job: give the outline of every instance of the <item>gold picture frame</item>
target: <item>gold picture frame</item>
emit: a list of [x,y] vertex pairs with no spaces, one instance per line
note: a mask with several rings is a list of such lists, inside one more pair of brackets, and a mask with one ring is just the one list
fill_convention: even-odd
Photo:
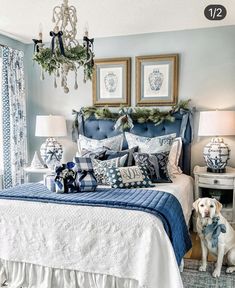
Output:
[[179,54],[168,54],[166,55],[142,56],[136,57],[136,102],[137,106],[170,106],[178,104],[178,84]]
[[107,105],[111,107],[121,106],[119,105],[130,106],[131,104],[131,58],[113,58],[99,59],[95,60],[94,72],[93,77],[92,83],[93,99],[93,106],[103,106]]

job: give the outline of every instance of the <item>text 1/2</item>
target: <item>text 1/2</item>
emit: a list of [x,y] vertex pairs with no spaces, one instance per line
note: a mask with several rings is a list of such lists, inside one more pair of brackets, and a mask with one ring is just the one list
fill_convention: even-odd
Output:
[[227,13],[227,12],[226,8],[222,5],[209,5],[205,8],[204,13],[205,17],[209,20],[222,20],[226,17]]

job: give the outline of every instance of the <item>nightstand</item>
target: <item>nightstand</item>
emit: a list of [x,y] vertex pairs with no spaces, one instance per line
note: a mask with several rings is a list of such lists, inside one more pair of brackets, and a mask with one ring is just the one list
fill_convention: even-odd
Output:
[[215,198],[223,204],[222,215],[231,223],[235,223],[235,169],[230,167],[226,167],[226,173],[213,173],[207,172],[207,167],[195,166],[194,170],[195,182],[195,200],[201,197],[211,197]]
[[50,174],[52,171],[48,168],[39,168],[41,169],[29,167],[25,167],[24,170],[24,177],[25,183],[28,183],[29,181],[29,174],[39,174],[39,175],[41,174],[42,179],[40,180],[43,180],[43,176],[47,174]]

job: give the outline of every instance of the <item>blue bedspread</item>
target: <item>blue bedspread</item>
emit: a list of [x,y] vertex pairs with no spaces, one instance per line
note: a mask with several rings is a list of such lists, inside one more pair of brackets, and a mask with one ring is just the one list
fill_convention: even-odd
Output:
[[0,199],[18,200],[27,201],[32,201],[50,203],[75,205],[98,206],[134,210],[150,213],[161,219],[165,229],[171,241],[178,264],[180,264],[181,260],[184,255],[191,247],[191,242],[180,203],[179,202],[176,197],[169,193],[154,190],[138,189],[121,189],[101,188],[94,192],[79,193],[57,194],[50,191],[43,185],[39,183],[31,183],[0,191]]

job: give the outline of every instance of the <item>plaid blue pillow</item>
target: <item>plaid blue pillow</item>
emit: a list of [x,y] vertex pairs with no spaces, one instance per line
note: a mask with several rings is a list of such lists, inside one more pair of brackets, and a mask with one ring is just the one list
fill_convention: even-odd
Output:
[[132,167],[120,167],[116,168],[114,167],[108,168],[106,168],[106,173],[112,188],[138,188],[151,187],[153,186],[151,181],[149,177],[148,176],[148,172],[146,168],[147,167],[134,166],[130,166]]

